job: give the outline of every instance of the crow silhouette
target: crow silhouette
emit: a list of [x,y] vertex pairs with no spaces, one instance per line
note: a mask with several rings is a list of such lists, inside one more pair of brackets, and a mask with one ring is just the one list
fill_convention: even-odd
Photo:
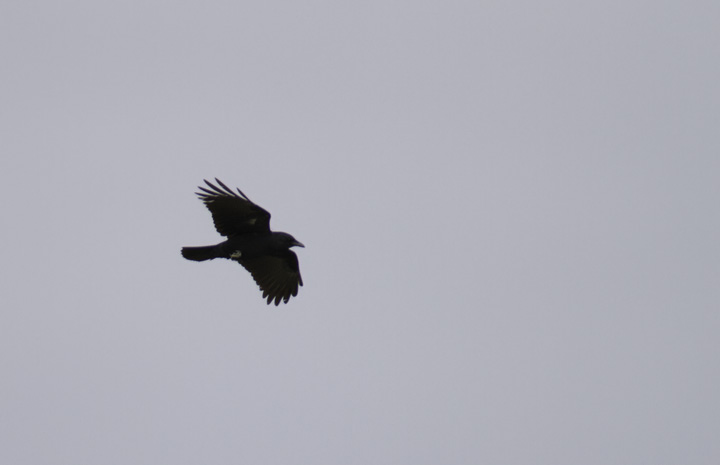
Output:
[[250,200],[239,188],[236,193],[215,177],[218,186],[204,180],[208,188],[200,186],[200,192],[196,193],[210,211],[217,231],[228,239],[216,245],[199,247],[183,247],[181,251],[182,256],[189,260],[202,261],[218,258],[224,258],[236,261],[249,271],[269,304],[274,301],[276,306],[282,301],[287,304],[291,296],[297,296],[299,286],[303,285],[296,254],[289,249],[294,246],[303,247],[305,246],[288,233],[271,231],[269,225],[270,213]]

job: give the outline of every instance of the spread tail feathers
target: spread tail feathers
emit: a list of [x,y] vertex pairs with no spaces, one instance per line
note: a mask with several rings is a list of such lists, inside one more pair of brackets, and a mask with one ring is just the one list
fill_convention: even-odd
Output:
[[183,247],[181,251],[182,256],[188,260],[199,261],[203,261],[216,258],[218,257],[216,249],[216,246],[204,246],[202,247]]

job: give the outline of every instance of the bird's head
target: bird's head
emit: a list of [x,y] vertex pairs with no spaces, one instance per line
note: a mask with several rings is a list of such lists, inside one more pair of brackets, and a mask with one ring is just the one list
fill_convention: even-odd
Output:
[[284,245],[288,248],[295,246],[300,247],[306,247],[302,243],[298,241],[291,235],[287,233],[282,232],[274,233],[274,235],[281,240]]

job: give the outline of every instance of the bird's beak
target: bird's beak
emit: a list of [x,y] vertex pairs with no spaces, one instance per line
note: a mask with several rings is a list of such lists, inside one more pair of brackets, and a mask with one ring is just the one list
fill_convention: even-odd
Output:
[[305,246],[301,243],[299,241],[295,240],[292,244],[292,246],[296,246],[304,248]]

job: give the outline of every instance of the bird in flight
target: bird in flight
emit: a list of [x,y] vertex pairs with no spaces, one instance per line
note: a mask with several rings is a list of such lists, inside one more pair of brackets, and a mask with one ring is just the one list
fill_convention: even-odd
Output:
[[199,186],[200,192],[196,193],[210,211],[217,232],[228,239],[216,245],[197,247],[183,247],[181,253],[184,258],[195,261],[203,261],[218,258],[224,258],[236,261],[249,271],[269,304],[274,301],[276,306],[282,301],[287,304],[291,296],[297,296],[299,286],[303,285],[296,254],[289,249],[294,246],[303,247],[305,246],[288,233],[271,231],[269,225],[270,213],[250,200],[239,188],[236,193],[215,177],[219,187],[205,180],[207,187]]

